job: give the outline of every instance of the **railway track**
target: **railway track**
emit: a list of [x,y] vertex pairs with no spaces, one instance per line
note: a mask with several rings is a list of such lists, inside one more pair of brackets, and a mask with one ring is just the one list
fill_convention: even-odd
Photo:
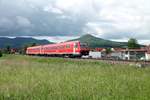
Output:
[[[96,59],[96,58],[69,58],[69,57],[64,57],[64,59],[69,59],[70,60],[71,59],[71,60],[92,60],[95,61],[96,60],[96,61],[101,61],[101,62],[104,62],[109,64],[126,64],[126,65],[136,65],[137,67],[150,67],[150,61],[138,61],[138,60],[134,61],[133,60],[112,60],[112,59]],[[60,58],[60,57],[50,57],[50,56],[46,57],[46,58]],[[45,57],[44,57],[45,58]],[[62,58],[62,57],[61,58]]]
[[116,64],[124,64],[128,65],[133,66],[133,65],[139,67],[150,67],[150,61],[137,61],[129,60],[131,61],[127,60],[116,60],[106,59],[102,59],[88,58],[65,58],[67,59],[71,59],[75,60],[73,59],[80,60],[91,60],[95,61],[93,60],[104,62],[109,64],[113,64],[111,65]]
[[137,61],[129,60],[131,61],[127,60],[114,60],[106,59],[102,59],[88,58],[80,58],[83,59],[96,60],[100,61],[111,64],[122,64],[135,65],[138,67],[148,67],[149,66],[150,68],[150,61]]

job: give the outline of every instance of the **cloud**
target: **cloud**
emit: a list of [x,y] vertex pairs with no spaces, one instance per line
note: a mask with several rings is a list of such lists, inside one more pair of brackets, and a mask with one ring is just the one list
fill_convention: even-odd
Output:
[[17,17],[17,24],[22,27],[30,27],[31,25],[31,24],[30,20],[26,18],[21,16],[17,16],[16,19]]
[[[150,7],[148,5],[150,2],[147,0],[144,1],[144,2],[140,0],[127,1],[119,0],[110,0],[110,2],[108,0],[101,2],[101,9],[99,13],[96,14],[99,15],[99,18],[94,21],[90,22],[89,21],[86,28],[86,32],[89,28],[89,32],[92,30],[96,35],[100,35],[101,37],[113,39],[129,37],[134,37],[140,39],[150,38],[149,35],[147,38],[146,34],[148,35],[150,31],[150,28],[148,28],[150,25],[148,22],[150,21],[150,15],[149,11]],[[98,21],[96,20],[100,19],[103,21]]]
[[[11,30],[12,32],[15,25],[13,21],[8,18],[0,18],[0,35],[7,35],[11,35]],[[6,34],[6,33],[7,33],[8,34]]]
[[46,39],[51,42],[59,42],[57,43],[61,42],[64,42],[68,40],[70,40],[76,38],[80,38],[77,36],[34,36],[33,38],[41,40],[44,39]]
[[61,9],[51,6],[53,5],[49,5],[43,8],[44,11],[53,13],[58,14],[63,14],[63,11]]
[[12,27],[13,27],[13,23],[10,19],[6,18],[1,18],[0,21],[0,28],[3,29],[8,29]]
[[14,1],[6,0],[0,0],[0,35],[2,36],[6,35],[13,36],[42,36],[79,36],[83,34],[89,33],[103,38],[110,39],[121,39],[133,37],[139,39],[150,39],[149,32],[150,34],[150,5],[149,7],[150,1],[148,0],[92,0],[12,0]]

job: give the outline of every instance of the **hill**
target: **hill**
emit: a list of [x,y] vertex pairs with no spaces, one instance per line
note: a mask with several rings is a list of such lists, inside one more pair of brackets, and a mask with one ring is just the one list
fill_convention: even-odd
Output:
[[19,48],[25,46],[23,45],[33,44],[31,43],[42,44],[46,44],[53,43],[46,40],[39,40],[31,38],[27,38],[19,37],[14,38],[0,37],[0,48],[5,48],[6,46],[10,46],[12,48]]
[[84,35],[79,38],[71,40],[68,41],[76,41],[77,40],[81,42],[85,42],[88,43],[89,47],[93,48],[98,47],[108,48],[109,47],[122,47],[120,48],[125,47],[127,47],[127,43],[123,42],[118,42],[107,40],[100,38],[95,37],[91,35],[87,34],[88,35]]

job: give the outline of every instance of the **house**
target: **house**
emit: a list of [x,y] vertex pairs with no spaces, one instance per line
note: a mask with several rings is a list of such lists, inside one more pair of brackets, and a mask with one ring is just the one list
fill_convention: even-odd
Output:
[[148,51],[145,53],[145,60],[150,61],[150,45],[149,45],[144,48]]
[[120,59],[122,59],[122,50],[125,50],[121,48],[112,48],[111,51],[111,55],[110,53],[111,57],[111,58],[119,60]]
[[145,53],[145,60],[150,61],[150,51],[149,51]]
[[90,58],[102,58],[102,56],[101,52],[97,51],[90,51],[89,54]]
[[120,57],[124,60],[141,60],[141,58],[145,57],[145,53],[148,51],[145,49],[124,49],[126,50],[121,50],[121,56],[123,57]]
[[94,48],[96,49],[91,49],[89,53],[89,57],[94,58],[102,58],[106,56],[106,52],[104,51],[107,51],[103,48]]

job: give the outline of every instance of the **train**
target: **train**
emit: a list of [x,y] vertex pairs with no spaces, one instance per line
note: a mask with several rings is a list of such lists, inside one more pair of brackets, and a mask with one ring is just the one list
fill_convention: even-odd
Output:
[[49,56],[57,56],[61,57],[59,56],[64,57],[79,57],[89,55],[89,51],[90,51],[88,48],[88,44],[86,43],[82,43],[79,41],[71,41],[69,42],[65,42],[53,44],[42,45],[29,47],[26,50],[26,54],[29,55],[34,55]]

